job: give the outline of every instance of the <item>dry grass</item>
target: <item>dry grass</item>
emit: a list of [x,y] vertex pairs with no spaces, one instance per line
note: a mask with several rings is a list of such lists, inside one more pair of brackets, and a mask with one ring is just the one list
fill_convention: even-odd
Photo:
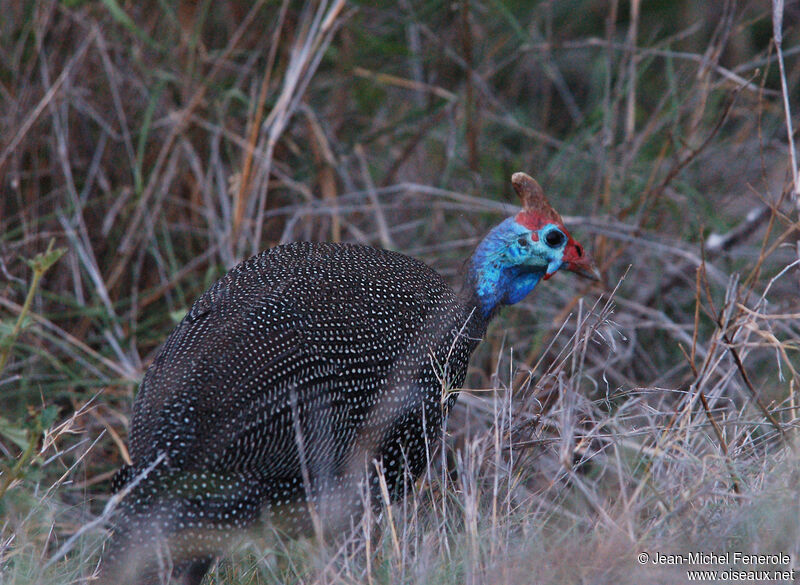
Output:
[[[440,455],[406,500],[378,518],[366,518],[344,544],[326,546],[259,535],[243,542],[209,579],[217,583],[686,583],[686,568],[637,564],[640,551],[785,553],[800,567],[796,452],[800,323],[797,173],[794,146],[800,75],[796,3],[738,2],[540,2],[383,3],[315,2],[0,2],[0,354],[10,356],[0,375],[0,481],[0,583],[78,583],[91,575],[99,556],[109,477],[128,456],[125,441],[133,393],[154,352],[194,298],[230,266],[262,248],[297,239],[354,241],[390,247],[428,261],[455,284],[463,261],[482,234],[514,209],[508,177],[518,169],[534,174],[599,261],[606,281],[595,288],[561,274],[497,320],[473,359],[468,387],[451,419]],[[42,277],[21,320],[32,274],[27,262],[54,240],[68,252]]]

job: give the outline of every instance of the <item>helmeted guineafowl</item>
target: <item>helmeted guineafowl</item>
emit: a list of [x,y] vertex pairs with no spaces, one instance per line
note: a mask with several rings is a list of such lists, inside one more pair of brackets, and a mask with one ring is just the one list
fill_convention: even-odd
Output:
[[470,357],[500,306],[521,301],[542,278],[547,279],[562,267],[590,277],[596,272],[588,254],[575,242],[535,181],[523,173],[516,173],[511,180],[524,205],[522,210],[493,229],[478,246],[468,264],[461,292],[455,292],[438,274],[418,260],[396,253],[359,245],[303,242],[279,246],[246,260],[217,281],[194,305],[165,343],[144,378],[135,402],[129,443],[133,466],[123,468],[114,481],[117,489],[130,484],[114,521],[114,533],[101,566],[101,582],[118,584],[157,582],[159,570],[181,583],[198,583],[230,534],[264,517],[290,533],[308,531],[311,521],[325,527],[343,527],[363,508],[362,485],[377,499],[380,468],[392,499],[402,495],[404,480],[418,477],[429,459],[429,450],[458,394],[446,392],[463,385]]

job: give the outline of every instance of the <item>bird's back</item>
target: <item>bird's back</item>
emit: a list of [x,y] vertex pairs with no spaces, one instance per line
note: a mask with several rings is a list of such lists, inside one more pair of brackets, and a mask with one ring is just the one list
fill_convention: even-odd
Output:
[[364,246],[315,243],[297,243],[273,248],[235,267],[199,298],[166,343],[146,375],[135,404],[131,436],[131,455],[138,465],[146,464],[163,450],[173,465],[228,470],[250,470],[267,479],[297,472],[296,462],[286,454],[297,441],[294,420],[299,415],[311,457],[328,459],[315,462],[327,468],[341,464],[346,448],[371,423],[381,426],[419,404],[421,399],[439,398],[442,388],[437,369],[448,370],[449,387],[461,386],[470,354],[482,332],[476,316],[433,269],[408,256]]

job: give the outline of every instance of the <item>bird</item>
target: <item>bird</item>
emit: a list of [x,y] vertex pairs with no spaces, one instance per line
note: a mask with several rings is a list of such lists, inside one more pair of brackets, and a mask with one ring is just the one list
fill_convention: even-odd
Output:
[[494,227],[477,246],[464,267],[461,285],[457,290],[423,262],[397,252],[347,243],[297,242],[271,248],[236,265],[199,297],[159,350],[136,394],[129,436],[131,464],[123,467],[112,480],[112,490],[122,495],[110,525],[112,534],[100,564],[100,583],[147,585],[164,581],[197,585],[234,534],[268,522],[290,537],[315,531],[339,532],[369,505],[380,503],[383,489],[396,502],[429,462],[432,446],[465,380],[471,354],[502,307],[520,302],[541,282],[563,269],[597,281],[599,274],[588,252],[574,239],[536,181],[520,171],[511,180],[523,208]]

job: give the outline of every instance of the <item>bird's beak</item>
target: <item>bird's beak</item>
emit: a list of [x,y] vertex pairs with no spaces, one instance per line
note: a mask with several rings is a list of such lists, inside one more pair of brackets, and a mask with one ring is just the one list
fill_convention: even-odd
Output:
[[601,275],[595,264],[580,263],[580,264],[572,262],[572,263],[567,264],[566,269],[584,278],[594,281],[601,281]]
[[570,237],[563,256],[563,267],[572,272],[582,277],[595,281],[601,281],[601,276],[594,262],[589,254],[576,242]]

